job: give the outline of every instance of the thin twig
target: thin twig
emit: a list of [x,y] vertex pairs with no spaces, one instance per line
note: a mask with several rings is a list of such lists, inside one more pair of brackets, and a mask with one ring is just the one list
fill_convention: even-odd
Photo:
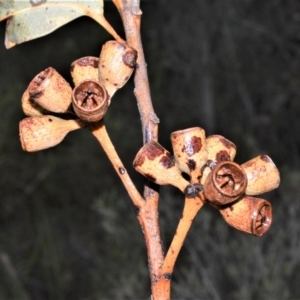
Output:
[[[134,91],[137,101],[142,124],[143,142],[145,144],[152,140],[157,141],[159,120],[154,111],[150,94],[147,70],[141,38],[140,31],[141,19],[140,0],[113,0],[121,16],[123,22],[127,43],[137,51],[138,55],[134,79],[135,88]],[[161,267],[163,263],[163,254],[158,215],[158,199],[159,201],[158,186],[156,189],[150,186],[149,181],[145,186],[144,191],[145,205],[142,207],[137,216],[143,231],[147,248],[150,275],[151,279],[152,299],[155,300],[169,299],[168,295],[165,291],[161,291],[157,283],[161,275]]]
[[182,247],[188,232],[190,228],[195,217],[204,204],[204,195],[202,192],[199,197],[193,198],[185,198],[185,202],[182,216],[179,222],[176,232],[170,246],[165,258],[161,271],[161,277],[159,282],[160,290],[164,290],[169,292],[170,295],[171,289],[171,281],[174,268],[177,258]]
[[124,1],[120,0],[113,0],[119,11],[123,21],[127,44],[132,47],[138,52],[137,65],[134,78],[135,87],[134,91],[137,101],[142,123],[144,144],[152,140],[157,140],[157,133],[159,120],[156,115],[153,108],[150,92],[147,70],[147,66],[144,55],[140,33],[141,18],[142,12],[139,7],[139,1],[135,0]]
[[166,255],[162,269],[162,273],[165,274],[165,273],[172,274],[176,260],[180,251],[182,247],[187,234],[190,228],[195,217],[204,204],[203,200],[198,197],[194,198],[185,198],[185,202],[183,212],[173,239],[168,251]]
[[92,18],[103,27],[104,27],[106,31],[112,35],[118,42],[123,43],[125,42],[116,32],[114,29],[106,19],[104,16],[105,15],[100,14],[100,15],[91,10],[87,10],[87,15],[91,17]]
[[92,123],[89,127],[92,133],[96,138],[101,145],[108,157],[126,189],[135,206],[139,208],[144,205],[144,200],[136,188],[132,181],[116,151],[110,139],[103,121],[102,120],[96,123]]

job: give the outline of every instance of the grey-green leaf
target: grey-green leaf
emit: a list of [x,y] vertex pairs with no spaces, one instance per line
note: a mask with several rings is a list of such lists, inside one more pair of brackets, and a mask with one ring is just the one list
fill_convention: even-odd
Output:
[[7,48],[11,48],[17,44],[37,38],[48,34],[69,22],[81,16],[89,16],[99,21],[99,16],[103,16],[103,0],[73,0],[71,1],[63,0],[0,0],[0,21],[8,18],[6,32],[5,44]]

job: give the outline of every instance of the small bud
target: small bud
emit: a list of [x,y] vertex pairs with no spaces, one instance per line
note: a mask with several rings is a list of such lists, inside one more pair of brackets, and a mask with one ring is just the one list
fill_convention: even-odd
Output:
[[22,147],[24,151],[32,152],[41,150],[49,148],[54,146],[60,143],[69,132],[83,127],[82,123],[75,120],[66,120],[62,119],[49,115],[43,115],[41,116],[29,117],[22,120],[19,125],[20,137]]
[[93,80],[86,80],[77,85],[73,90],[72,101],[73,106],[74,110],[78,117],[87,122],[94,122],[98,121],[102,119],[106,113],[108,109],[108,99],[109,97],[106,90],[103,85]]
[[242,195],[245,191],[247,184],[247,178],[245,173],[243,169],[237,164],[233,162],[226,161],[222,162],[219,162],[215,167],[209,174],[205,182],[204,187],[204,192],[206,197],[212,204],[219,205],[224,205],[232,202]]
[[280,182],[280,175],[278,170],[273,162],[269,156],[265,155],[260,155],[245,163],[241,165],[245,172],[247,177],[248,181],[247,187],[245,193],[248,195],[256,195],[264,193],[272,190],[278,187]]
[[171,134],[171,140],[175,158],[178,166],[181,171],[191,176],[191,182],[195,183],[199,183],[199,180],[202,174],[201,167],[206,163],[207,159],[207,149],[206,145],[205,132],[202,128],[198,127],[194,127],[183,130],[176,131]]
[[30,100],[30,96],[28,90],[26,90],[23,94],[21,101],[22,110],[26,116],[36,116],[45,114],[47,111],[41,107],[34,101],[31,98]]
[[219,210],[226,222],[231,226],[241,231],[257,236],[262,236],[270,228],[272,220],[272,207],[270,203],[264,199],[246,196],[238,201],[223,209],[223,208]]
[[180,170],[176,167],[175,163],[174,158],[170,153],[157,142],[151,141],[142,147],[137,154],[134,160],[133,165],[136,171],[137,171],[147,178],[156,183],[160,185],[167,185],[169,184],[177,187],[183,192],[189,183],[181,175]]
[[71,73],[73,80],[75,86],[79,84],[80,82],[91,79],[91,80],[98,81],[98,73],[99,59],[98,57],[86,56],[88,57],[83,57],[75,61],[71,64]]
[[[217,163],[223,161],[233,161],[234,158],[236,153],[236,146],[230,141],[222,136],[218,135],[211,135],[213,136],[209,136],[206,140],[207,150],[207,160],[212,163]],[[201,179],[201,183],[205,184],[204,183],[208,175],[211,171],[211,170],[208,163],[203,169],[203,174]]]
[[38,104],[44,108],[48,111],[58,113],[66,113],[71,103],[72,89],[68,83],[56,70],[50,67],[43,71],[38,74],[31,82],[28,87],[28,91],[31,98]]
[[125,44],[120,43],[116,41],[107,41],[103,46],[100,54],[99,63],[99,78],[100,82],[104,85],[107,90],[110,97],[119,89],[124,86],[132,74],[136,64],[137,56],[137,51]]

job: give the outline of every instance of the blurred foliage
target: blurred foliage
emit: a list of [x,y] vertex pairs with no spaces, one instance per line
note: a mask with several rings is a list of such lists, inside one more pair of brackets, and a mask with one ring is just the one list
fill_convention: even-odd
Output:
[[[274,221],[270,230],[263,238],[255,238],[238,232],[227,226],[217,211],[208,206],[201,211],[195,221],[175,269],[172,299],[300,299],[300,224],[298,218],[300,211],[299,199],[300,163],[300,94],[300,3],[294,0],[272,0],[265,2],[253,0],[199,0],[183,1],[141,1],[143,13],[142,33],[147,61],[154,106],[160,121],[160,143],[171,150],[169,136],[172,131],[195,126],[205,127],[207,134],[221,134],[234,142],[238,147],[237,162],[243,162],[261,153],[269,154],[280,169],[282,179],[281,188],[265,196],[273,203]],[[150,294],[146,252],[142,235],[130,200],[102,150],[87,129],[72,133],[56,148],[29,154],[22,151],[18,137],[18,123],[23,117],[20,106],[21,95],[32,78],[43,69],[52,66],[71,82],[69,67],[72,61],[87,55],[98,56],[102,44],[111,37],[91,19],[81,18],[67,25],[50,35],[18,46],[8,51],[0,46],[1,74],[0,81],[2,118],[0,130],[1,201],[0,208],[0,299],[16,300],[73,299],[87,300],[102,299],[148,299]],[[115,146],[133,178],[142,190],[142,178],[132,170],[131,163],[142,142],[139,118],[132,81],[115,95],[106,120],[107,127]],[[160,206],[162,235],[166,249],[169,244],[182,211],[182,194],[170,187],[162,187]],[[105,2],[105,16],[122,35],[121,20],[111,2]],[[4,40],[4,24],[0,24],[0,40]]]

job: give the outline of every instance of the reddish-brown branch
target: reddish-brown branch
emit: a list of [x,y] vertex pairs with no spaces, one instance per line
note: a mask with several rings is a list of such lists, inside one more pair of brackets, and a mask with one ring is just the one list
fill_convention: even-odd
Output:
[[200,197],[192,198],[186,198],[183,211],[182,216],[180,220],[175,234],[164,261],[162,269],[162,274],[168,273],[172,274],[176,260],[181,249],[187,234],[191,226],[194,219],[198,212],[204,204],[203,200],[205,198],[201,196],[203,199],[200,199]]
[[[161,274],[157,289],[164,291],[168,291],[169,295],[171,291],[171,281],[174,268],[176,260],[183,245],[185,239],[195,217],[204,204],[204,195],[200,193],[199,197],[193,198],[187,198],[186,197],[182,216],[180,220],[175,234],[165,258],[161,271]],[[171,298],[167,298],[163,300],[167,300]]]
[[148,257],[152,288],[153,299],[169,299],[159,288],[164,287],[157,284],[160,277],[160,270],[163,262],[162,249],[160,234],[158,223],[158,201],[157,196],[149,197],[146,203],[135,187],[121,161],[110,139],[103,121],[101,121],[89,124],[89,129],[96,138],[106,153],[113,166],[123,183],[128,193],[134,204],[138,209],[137,217],[145,237],[146,244],[148,252]]
[[[157,117],[154,111],[150,94],[147,70],[147,66],[145,61],[140,32],[141,17],[142,13],[140,9],[138,0],[113,0],[121,16],[123,23],[126,36],[126,40],[129,46],[133,47],[138,52],[137,64],[135,72],[134,81],[135,87],[134,92],[138,103],[138,107],[141,118],[144,144],[152,140],[157,141],[159,119]],[[158,201],[159,197],[158,192],[153,189],[147,184],[144,190],[145,203],[141,208],[139,212],[138,217],[140,223],[143,231],[146,243],[148,256],[149,268],[151,278],[152,296],[154,300],[168,299],[163,292],[156,288],[160,276],[160,272],[163,261],[163,253],[159,227],[158,212]]]
[[134,91],[137,101],[142,123],[144,144],[152,140],[157,140],[157,132],[159,120],[154,111],[151,98],[147,70],[147,66],[144,55],[141,38],[140,31],[141,17],[142,13],[139,7],[135,7],[133,4],[133,0],[126,1],[118,0],[113,0],[118,9],[122,18],[127,41],[128,45],[134,48],[138,52],[137,65],[134,78],[135,87]]
[[105,126],[102,120],[95,123],[91,123],[89,127],[92,133],[96,138],[101,145],[107,155],[113,166],[116,172],[120,178],[135,206],[139,208],[144,205],[144,200],[136,188],[129,176],[116,151],[110,139]]

